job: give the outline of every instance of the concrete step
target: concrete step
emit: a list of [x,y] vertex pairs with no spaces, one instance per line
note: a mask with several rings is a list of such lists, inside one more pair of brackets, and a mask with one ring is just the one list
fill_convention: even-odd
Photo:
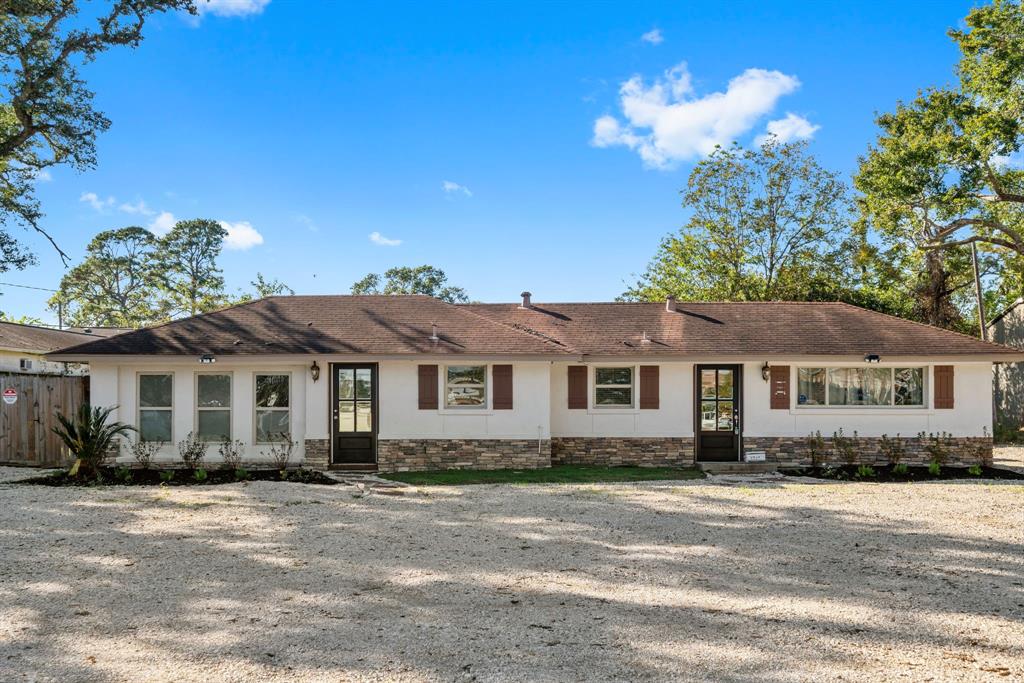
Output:
[[716,474],[756,474],[776,472],[779,469],[776,463],[759,462],[755,463],[739,462],[729,461],[731,462],[706,462],[698,463],[698,468],[707,473]]

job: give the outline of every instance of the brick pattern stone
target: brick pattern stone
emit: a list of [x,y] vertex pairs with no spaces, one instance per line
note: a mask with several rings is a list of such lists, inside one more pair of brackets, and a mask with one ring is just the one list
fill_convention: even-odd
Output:
[[615,466],[627,465],[657,467],[680,466],[691,466],[694,462],[694,439],[689,437],[557,437],[552,439],[552,464]]
[[306,439],[304,442],[305,455],[304,457],[303,466],[310,469],[325,470],[328,468],[330,455],[330,443],[329,439]]
[[[807,437],[756,437],[744,436],[744,451],[762,450],[766,452],[766,460],[784,466],[810,466],[811,460]],[[991,464],[993,443],[991,437],[951,437],[949,442],[945,465],[966,467],[975,464]],[[902,439],[905,453],[900,461],[912,466],[929,464],[934,457],[925,448],[933,442],[927,438],[910,437]],[[881,437],[858,437],[858,458],[855,464],[885,465],[889,464],[880,447]],[[834,440],[827,436],[821,458],[822,462],[834,465],[848,464],[834,447]]]
[[546,439],[540,441],[532,439],[384,439],[378,441],[378,470],[383,472],[445,470],[450,469],[532,469],[551,467],[551,442]]

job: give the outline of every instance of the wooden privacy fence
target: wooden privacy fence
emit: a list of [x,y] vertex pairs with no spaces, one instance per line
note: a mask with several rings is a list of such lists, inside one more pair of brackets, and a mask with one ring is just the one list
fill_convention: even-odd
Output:
[[31,375],[0,373],[0,395],[9,388],[17,391],[17,400],[12,404],[0,400],[0,463],[46,466],[57,466],[66,464],[68,459],[66,449],[60,439],[51,429],[58,424],[56,417],[58,411],[70,417],[76,414],[81,404],[87,400],[88,378],[79,376]]

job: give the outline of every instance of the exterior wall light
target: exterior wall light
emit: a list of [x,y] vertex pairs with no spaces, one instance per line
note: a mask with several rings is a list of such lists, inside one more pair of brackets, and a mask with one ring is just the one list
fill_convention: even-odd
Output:
[[320,376],[320,368],[315,359],[310,367],[310,371],[311,377],[314,382],[318,381]]
[[199,358],[199,362],[202,364],[212,364],[216,362],[216,358],[210,354],[205,354]]
[[770,378],[770,368],[769,364],[766,360],[761,368],[761,374],[762,378],[765,382],[769,382]]
[[863,360],[867,363],[880,363],[880,356],[877,354],[866,354]]

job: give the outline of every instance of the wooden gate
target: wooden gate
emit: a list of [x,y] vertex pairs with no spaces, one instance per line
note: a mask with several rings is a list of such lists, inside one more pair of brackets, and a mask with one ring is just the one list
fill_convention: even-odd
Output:
[[17,393],[17,400],[12,404],[0,400],[0,463],[46,466],[59,466],[67,464],[68,460],[66,449],[60,439],[51,429],[58,424],[56,417],[58,411],[69,417],[75,415],[82,403],[87,400],[88,378],[79,376],[31,375],[0,373],[0,393],[8,389],[14,389]]

